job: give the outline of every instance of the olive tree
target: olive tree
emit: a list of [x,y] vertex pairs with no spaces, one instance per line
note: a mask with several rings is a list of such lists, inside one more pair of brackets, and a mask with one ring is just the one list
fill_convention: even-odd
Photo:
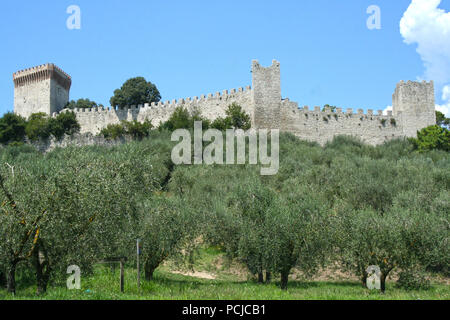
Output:
[[194,244],[194,240],[199,236],[197,224],[202,222],[198,220],[198,215],[188,207],[187,202],[180,198],[166,198],[156,196],[144,202],[141,206],[139,238],[143,240],[143,244],[142,257],[144,265],[145,278],[148,282],[153,279],[153,275],[158,266],[168,258],[180,253],[182,249],[187,250]]

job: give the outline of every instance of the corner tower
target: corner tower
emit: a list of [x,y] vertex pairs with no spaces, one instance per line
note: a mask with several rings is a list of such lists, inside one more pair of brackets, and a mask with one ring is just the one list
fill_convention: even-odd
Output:
[[59,68],[53,64],[46,64],[13,73],[14,88],[14,112],[17,114],[27,118],[32,114],[42,112],[50,115],[63,109],[69,100],[69,93],[71,85],[71,77]]
[[257,60],[252,60],[252,79],[254,111],[254,117],[253,122],[256,128],[265,129],[281,129],[281,93],[280,70],[280,63],[273,59],[272,66],[265,68],[260,65]]
[[434,81],[426,82],[427,81],[417,82],[410,81],[406,82],[402,81],[397,84],[393,97],[393,115],[398,118],[403,129],[403,131],[406,137],[416,137],[417,131],[418,131],[428,126],[436,124],[435,104]]

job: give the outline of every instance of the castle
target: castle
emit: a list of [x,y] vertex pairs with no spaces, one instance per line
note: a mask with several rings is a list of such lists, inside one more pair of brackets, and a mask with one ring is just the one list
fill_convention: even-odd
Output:
[[[184,99],[128,107],[123,109],[111,107],[107,108],[77,109],[73,110],[81,127],[81,132],[97,134],[109,124],[116,124],[123,120],[152,121],[154,127],[167,120],[177,107],[181,106],[191,111],[196,110],[200,111],[203,117],[212,120],[224,116],[228,106],[234,102],[240,105],[250,115],[253,128],[276,129],[293,134],[302,139],[317,142],[323,145],[337,135],[349,135],[358,137],[367,143],[376,145],[395,138],[408,137],[415,137],[418,130],[436,123],[433,81],[429,82],[399,82],[393,95],[393,110],[384,115],[380,109],[375,115],[372,109],[365,114],[361,108],[355,114],[351,108],[346,110],[315,107],[311,109],[306,106],[300,109],[298,103],[281,98],[280,63],[274,60],[270,67],[262,67],[255,59],[252,63],[252,86]],[[47,64],[13,73],[15,87],[14,98],[14,112],[26,118],[34,113],[43,112],[53,116],[66,111],[65,107],[69,99],[71,77],[53,64]]]

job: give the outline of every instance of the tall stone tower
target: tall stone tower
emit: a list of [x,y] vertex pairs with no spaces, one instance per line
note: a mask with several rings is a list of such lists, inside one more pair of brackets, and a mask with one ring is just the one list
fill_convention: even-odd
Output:
[[265,68],[260,65],[257,60],[252,60],[252,82],[253,92],[254,114],[253,124],[256,128],[265,129],[281,129],[281,92],[280,69],[280,63],[273,59],[272,66]]
[[393,97],[393,115],[399,122],[403,129],[403,132],[406,137],[416,137],[417,131],[428,126],[436,124],[435,103],[434,85],[433,81],[427,82],[416,82],[410,81],[406,82],[402,81],[397,84]]
[[69,93],[71,85],[71,77],[59,68],[53,64],[46,64],[13,73],[13,79],[15,87],[14,94],[14,112],[17,114],[27,118],[32,114],[42,112],[50,115],[63,109],[69,100]]

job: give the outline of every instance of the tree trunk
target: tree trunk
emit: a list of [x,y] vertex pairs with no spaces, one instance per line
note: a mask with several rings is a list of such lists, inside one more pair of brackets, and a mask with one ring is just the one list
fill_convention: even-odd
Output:
[[284,271],[282,272],[281,273],[281,289],[283,290],[287,290],[289,274],[289,271]]
[[381,293],[384,294],[385,292],[386,276],[384,273],[381,273],[380,278],[380,285]]
[[49,270],[44,271],[43,265],[42,265],[38,263],[35,267],[36,269],[37,292],[37,295],[40,295],[46,293],[47,288],[49,279]]
[[37,278],[37,295],[41,295],[45,293],[46,293],[48,282],[48,280],[43,276]]
[[17,262],[13,262],[10,266],[7,274],[7,291],[10,293],[15,294],[16,292],[16,286],[15,275]]
[[4,287],[2,288],[6,287],[6,277],[4,272],[2,271],[0,271],[0,287]]
[[37,295],[41,295],[46,293],[48,283],[50,274],[50,269],[48,259],[46,256],[45,246],[40,240],[36,245],[33,252],[32,258],[33,264],[35,268],[36,273]]
[[270,283],[271,281],[271,272],[266,271],[266,283]]
[[364,288],[367,288],[367,279],[368,275],[365,271],[361,277],[361,281]]
[[156,268],[149,263],[146,262],[144,265],[144,276],[146,281],[152,281],[153,279],[153,275]]
[[263,272],[259,272],[258,275],[258,283],[264,283],[264,277]]

